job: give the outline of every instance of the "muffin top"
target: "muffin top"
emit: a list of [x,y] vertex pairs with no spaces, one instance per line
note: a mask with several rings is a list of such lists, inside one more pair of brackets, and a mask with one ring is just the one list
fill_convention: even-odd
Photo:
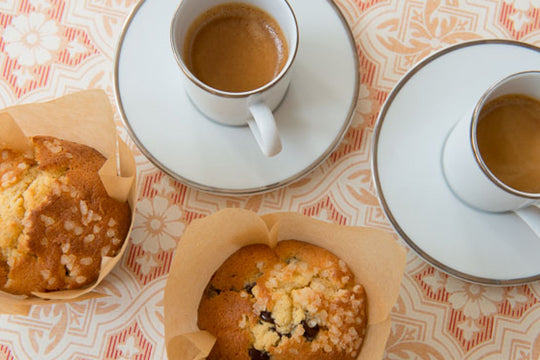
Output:
[[0,290],[12,293],[29,295],[33,292],[43,292],[79,288],[95,281],[98,277],[103,256],[115,256],[121,247],[127,234],[131,220],[131,211],[128,204],[119,202],[109,197],[101,181],[98,172],[106,160],[99,152],[88,146],[51,137],[39,136],[31,139],[33,147],[27,154],[0,148]]
[[327,250],[304,242],[291,240],[279,242],[274,249],[262,244],[243,247],[226,260],[214,275],[206,288],[199,307],[198,322],[200,329],[209,331],[218,339],[208,359],[269,359],[274,360],[295,358],[302,359],[355,359],[358,355],[365,333],[366,321],[366,297],[363,287],[355,282],[354,276],[345,263]]

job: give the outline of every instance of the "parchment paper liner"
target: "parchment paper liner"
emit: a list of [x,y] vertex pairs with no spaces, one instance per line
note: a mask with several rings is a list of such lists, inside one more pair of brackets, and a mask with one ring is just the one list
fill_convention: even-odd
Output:
[[103,296],[93,290],[112,269],[121,258],[127,246],[133,224],[136,204],[136,164],[133,154],[129,148],[117,135],[111,103],[103,90],[87,90],[72,94],[47,102],[20,105],[0,110],[0,148],[10,148],[21,151],[30,149],[29,137],[40,135],[51,136],[91,146],[100,152],[107,160],[99,172],[102,181],[109,195],[120,201],[128,201],[132,211],[131,225],[122,247],[117,256],[104,258],[102,264],[98,280],[92,285],[80,289],[42,293],[33,293],[34,297],[16,296],[0,291],[0,313],[27,315],[32,305],[71,301]]
[[180,241],[172,263],[165,290],[164,300],[166,349],[170,360],[187,360],[204,359],[209,353],[215,341],[214,337],[206,331],[200,331],[197,325],[197,310],[204,289],[213,274],[228,257],[243,246],[256,243],[263,243],[273,247],[278,241],[292,239],[304,241],[327,249],[345,261],[355,275],[357,282],[363,285],[367,293],[368,321],[366,336],[357,360],[373,360],[382,358],[390,329],[390,312],[397,298],[406,261],[406,252],[391,235],[383,231],[362,227],[348,227],[327,223],[294,213],[276,213],[259,216],[250,211],[238,209],[226,209],[205,218],[193,222],[186,230]]

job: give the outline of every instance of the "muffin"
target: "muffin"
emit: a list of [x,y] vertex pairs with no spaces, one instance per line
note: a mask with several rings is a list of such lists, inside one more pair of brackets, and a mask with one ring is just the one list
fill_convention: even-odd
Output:
[[119,202],[109,197],[101,181],[98,172],[106,160],[98,151],[85,145],[46,136],[31,137],[32,150],[24,153],[0,148],[0,290],[14,294],[29,295],[33,292],[46,292],[79,288],[97,281],[103,256],[116,256],[121,248],[130,226],[131,212],[128,202]]
[[198,309],[198,325],[201,330],[206,330],[217,338],[208,359],[278,360],[291,358],[320,360],[357,359],[365,334],[367,320],[366,315],[366,297],[363,286],[355,283],[354,276],[345,263],[327,250],[304,242],[288,240],[279,242],[274,249],[262,244],[245,246],[230,256],[216,272],[206,287]]

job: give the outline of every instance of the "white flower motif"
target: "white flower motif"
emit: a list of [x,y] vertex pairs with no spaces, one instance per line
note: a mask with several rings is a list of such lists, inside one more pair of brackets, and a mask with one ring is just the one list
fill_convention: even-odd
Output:
[[144,276],[148,275],[151,271],[151,270],[159,265],[155,260],[153,256],[151,255],[146,255],[142,257],[139,257],[136,261],[141,267],[141,271]]
[[46,63],[52,59],[53,52],[59,49],[61,40],[58,35],[59,29],[54,20],[48,19],[43,13],[33,12],[28,15],[21,15],[13,19],[11,23],[5,30],[3,34],[3,38],[6,43],[5,49],[9,56],[17,60],[20,65],[27,66],[41,65]]
[[518,12],[511,14],[508,18],[513,22],[514,28],[517,31],[521,31],[523,27],[530,23],[531,19],[531,18],[526,15],[526,12]]
[[528,11],[531,7],[531,5],[536,8],[540,7],[540,0],[505,0],[503,1],[516,9],[516,10],[521,11]]
[[121,358],[122,359],[132,359],[137,355],[141,353],[139,348],[136,344],[134,336],[129,336],[125,343],[117,345],[117,349],[122,353]]
[[372,108],[372,103],[369,99],[370,92],[368,88],[365,84],[361,84],[359,88],[359,96],[360,100],[359,101],[358,106],[361,112],[364,114],[371,112]]
[[504,0],[504,2],[513,7],[516,11],[509,16],[509,18],[513,23],[514,27],[516,31],[521,31],[525,25],[529,24],[532,19],[526,13],[532,8],[540,8],[540,0]]
[[424,276],[423,280],[426,284],[430,286],[433,292],[437,293],[440,289],[445,287],[447,280],[447,278],[442,275],[440,271],[436,271],[432,274],[434,275]]
[[43,10],[47,10],[51,8],[52,7],[51,3],[47,0],[29,0],[30,3],[34,8]]
[[462,322],[461,322],[456,326],[459,328],[463,331],[463,336],[465,340],[470,341],[476,333],[480,331],[482,329],[477,326],[475,321],[471,319],[467,319]]
[[356,126],[360,125],[364,123],[364,116],[368,114],[372,111],[372,102],[369,98],[370,93],[369,89],[366,84],[361,84],[359,88],[358,100],[357,104],[357,108],[356,110],[357,114],[354,119],[352,126]]
[[157,253],[160,249],[164,251],[170,250],[176,246],[175,238],[179,237],[183,232],[185,225],[181,222],[182,212],[180,208],[176,205],[169,205],[168,199],[160,196],[155,196],[152,201],[145,199],[136,207],[138,211],[135,217],[135,224],[132,234],[132,242],[137,245],[142,244],[143,250],[153,254]]
[[160,182],[153,185],[153,189],[157,191],[158,193],[159,194],[163,196],[167,196],[175,190],[173,186],[171,184],[171,180],[167,177],[163,177]]
[[67,46],[67,51],[69,52],[69,56],[72,58],[87,51],[86,47],[77,39],[74,39],[69,42]]
[[526,304],[529,300],[527,296],[525,295],[523,291],[519,291],[518,288],[515,287],[513,288],[507,292],[506,296],[506,300],[509,302],[511,307],[514,308],[519,304]]
[[[530,283],[528,286],[529,288],[537,298],[540,298],[540,281],[538,281],[536,282]],[[539,360],[540,360],[540,359],[536,359]]]
[[22,68],[13,70],[12,74],[16,77],[16,86],[23,88],[27,83],[29,81],[33,80],[34,78],[33,74],[25,67]]
[[448,278],[446,285],[446,290],[451,294],[448,299],[454,308],[462,311],[465,316],[473,319],[477,319],[481,316],[485,316],[493,314],[497,312],[497,304],[503,300],[503,289],[492,287],[485,287],[480,285],[467,283],[454,278]]
[[320,210],[319,214],[316,215],[316,218],[321,219],[319,220],[329,221],[331,220],[331,216],[326,208],[324,208]]

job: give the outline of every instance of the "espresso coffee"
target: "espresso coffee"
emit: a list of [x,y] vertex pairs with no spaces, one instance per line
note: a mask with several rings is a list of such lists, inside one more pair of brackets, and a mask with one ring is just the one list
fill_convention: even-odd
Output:
[[477,141],[481,157],[491,172],[501,181],[513,189],[529,193],[540,193],[540,101],[530,97],[518,94],[511,94],[497,98],[487,103],[483,108],[479,116],[477,127]]
[[187,34],[183,53],[186,65],[189,69],[199,80],[213,88],[224,91],[233,92],[243,92],[256,89],[270,82],[281,70],[287,61],[288,53],[288,45],[282,30],[274,18],[259,8],[241,3],[226,3],[209,9],[197,18],[190,27]]

